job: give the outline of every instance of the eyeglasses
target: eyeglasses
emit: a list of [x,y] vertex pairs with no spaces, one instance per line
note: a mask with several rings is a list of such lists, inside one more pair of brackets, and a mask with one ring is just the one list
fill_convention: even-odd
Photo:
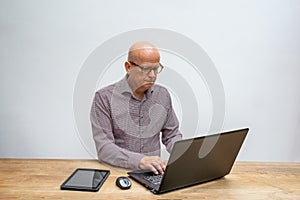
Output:
[[149,73],[153,70],[154,73],[157,74],[161,72],[164,67],[160,62],[158,67],[146,67],[138,65],[135,63],[131,61],[128,61],[129,63],[137,67],[139,67],[139,69],[143,72],[148,74]]

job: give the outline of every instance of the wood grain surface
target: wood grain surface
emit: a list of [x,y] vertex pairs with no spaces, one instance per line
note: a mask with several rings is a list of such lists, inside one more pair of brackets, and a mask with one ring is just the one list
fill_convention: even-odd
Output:
[[[127,170],[104,165],[95,160],[70,160],[48,159],[2,159],[0,161],[0,199],[70,199],[74,200],[81,199],[105,199],[109,200],[120,199],[149,199],[168,200],[191,199],[289,199],[300,199],[300,163],[276,163],[242,162],[236,162],[230,174],[223,178],[210,182],[174,191],[160,195],[155,195],[139,184],[132,180],[132,187],[128,190],[121,190],[115,184],[116,178],[120,176],[127,176]],[[88,168],[107,169],[111,171],[111,174],[98,192],[85,192],[60,190],[60,184],[77,168]]]

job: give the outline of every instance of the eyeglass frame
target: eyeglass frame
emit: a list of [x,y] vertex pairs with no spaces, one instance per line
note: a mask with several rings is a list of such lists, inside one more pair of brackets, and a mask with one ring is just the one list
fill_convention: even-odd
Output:
[[[163,70],[164,66],[160,63],[159,62],[159,67],[147,67],[141,66],[135,63],[136,62],[128,61],[130,64],[140,68],[141,71],[147,74],[151,72],[152,71],[156,74],[158,74]],[[156,69],[157,71],[160,66],[161,70],[156,72],[155,71]],[[148,69],[148,71],[144,71],[147,69]]]

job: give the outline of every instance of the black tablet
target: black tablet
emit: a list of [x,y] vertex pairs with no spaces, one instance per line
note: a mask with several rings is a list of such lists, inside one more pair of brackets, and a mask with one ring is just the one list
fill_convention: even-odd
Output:
[[71,190],[90,191],[94,191],[94,192],[98,191],[107,178],[109,176],[110,172],[109,170],[89,169],[82,168],[78,168],[62,183],[61,188],[63,190]]

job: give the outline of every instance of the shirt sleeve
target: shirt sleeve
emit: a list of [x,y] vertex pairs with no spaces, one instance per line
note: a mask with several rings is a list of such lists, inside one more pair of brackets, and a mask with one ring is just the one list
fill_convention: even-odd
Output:
[[101,162],[107,163],[111,165],[132,169],[138,169],[140,160],[145,156],[139,153],[133,152],[122,148],[116,145],[113,133],[112,121],[111,114],[109,106],[109,100],[104,94],[103,97],[99,91],[95,95],[91,109],[90,117],[93,135],[97,151],[98,159]]
[[170,153],[173,147],[173,146],[176,141],[182,140],[182,135],[179,129],[179,122],[175,113],[173,109],[171,98],[167,90],[166,93],[168,100],[168,111],[166,121],[162,129],[162,142],[166,147],[167,151]]

